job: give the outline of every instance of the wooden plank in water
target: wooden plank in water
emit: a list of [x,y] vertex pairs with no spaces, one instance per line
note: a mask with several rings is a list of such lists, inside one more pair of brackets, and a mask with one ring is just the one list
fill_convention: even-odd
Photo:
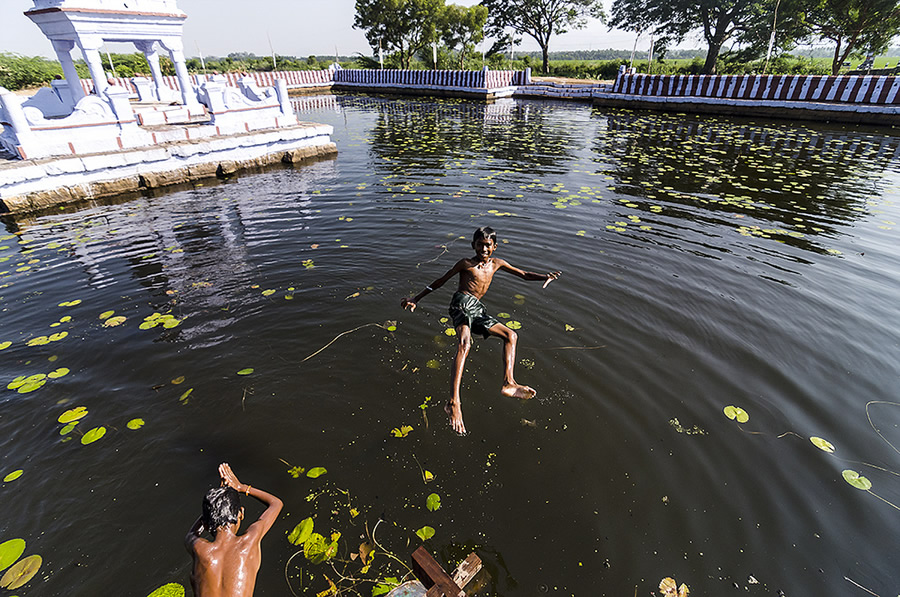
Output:
[[412,553],[413,571],[427,589],[427,597],[465,597],[465,593],[460,588],[426,549],[422,545]]

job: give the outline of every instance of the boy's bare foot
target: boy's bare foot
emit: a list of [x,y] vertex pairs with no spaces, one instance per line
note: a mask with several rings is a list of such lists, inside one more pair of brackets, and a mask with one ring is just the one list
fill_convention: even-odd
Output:
[[536,394],[536,390],[528,386],[513,383],[511,384],[506,384],[502,387],[501,392],[503,395],[514,398],[527,399],[533,398]]
[[450,400],[444,407],[445,412],[449,415],[451,426],[456,433],[460,435],[466,435],[467,433],[463,421],[461,407],[460,403],[454,403]]

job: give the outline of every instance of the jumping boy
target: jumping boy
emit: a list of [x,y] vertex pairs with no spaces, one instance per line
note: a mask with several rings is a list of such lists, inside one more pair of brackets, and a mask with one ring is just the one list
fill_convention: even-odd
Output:
[[516,333],[497,319],[488,314],[480,299],[486,294],[496,271],[506,271],[528,281],[544,281],[544,288],[551,281],[559,278],[559,271],[542,274],[523,271],[492,255],[496,248],[496,232],[487,226],[476,230],[473,236],[472,246],[475,251],[475,257],[460,260],[445,274],[433,282],[414,297],[401,299],[401,306],[413,311],[422,298],[442,286],[455,275],[459,275],[458,288],[451,300],[449,312],[457,332],[458,344],[452,375],[452,396],[445,406],[453,430],[460,434],[466,433],[461,411],[460,387],[465,361],[471,346],[471,335],[473,331],[486,337],[497,336],[504,340],[504,382],[500,392],[506,396],[524,399],[535,397],[536,392],[533,388],[516,383],[513,375],[517,337]]
[[[193,560],[191,583],[195,597],[252,597],[257,576],[261,561],[261,540],[274,524],[284,504],[280,499],[271,494],[240,482],[226,462],[218,466],[223,485],[207,492],[203,502],[202,513],[185,538],[185,545]],[[254,497],[268,507],[257,520],[251,525],[243,535],[237,535],[245,513],[240,504],[239,492]],[[214,541],[209,541],[199,536],[205,528],[212,536]]]

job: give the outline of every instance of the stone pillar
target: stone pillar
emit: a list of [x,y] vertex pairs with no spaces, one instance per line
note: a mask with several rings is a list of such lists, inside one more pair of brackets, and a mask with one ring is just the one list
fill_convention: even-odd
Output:
[[32,157],[41,157],[33,154],[36,150],[34,142],[34,134],[24,114],[21,104],[21,98],[4,88],[0,86],[0,114],[4,114],[9,123],[16,146],[8,148],[15,153],[18,153],[20,158],[25,159]]
[[99,97],[103,97],[103,92],[109,87],[101,57],[100,50],[102,46],[102,39],[81,37],[78,41],[82,53],[90,71],[91,77],[94,83],[94,93]]
[[183,103],[186,107],[199,107],[196,93],[186,66],[182,42],[180,38],[176,39],[168,39],[162,40],[162,44],[169,52],[170,58],[174,64],[181,92]]
[[71,50],[74,48],[75,42],[68,40],[52,40],[53,47],[58,59],[61,64],[71,97],[72,105],[76,104],[85,94],[80,82],[80,78],[75,68],[73,60],[71,56]]
[[134,42],[137,49],[143,53],[148,62],[153,82],[157,101],[163,101],[167,96],[168,87],[164,85],[159,58],[159,50],[155,41],[148,42]]

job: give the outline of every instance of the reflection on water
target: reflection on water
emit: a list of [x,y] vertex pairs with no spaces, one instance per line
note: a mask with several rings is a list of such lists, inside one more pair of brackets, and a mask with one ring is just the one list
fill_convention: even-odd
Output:
[[[21,536],[46,563],[23,595],[103,595],[113,582],[140,596],[168,581],[187,583],[190,563],[179,544],[220,461],[229,461],[243,480],[283,497],[286,511],[266,541],[258,594],[285,595],[285,565],[295,550],[282,535],[312,513],[321,532],[340,530],[348,552],[380,518],[379,541],[403,555],[417,546],[416,530],[427,524],[437,531],[427,545],[442,561],[455,563],[475,548],[491,571],[490,594],[628,595],[653,591],[666,575],[688,584],[694,594],[854,595],[855,582],[882,596],[898,587],[897,516],[900,497],[896,384],[900,368],[897,244],[900,139],[883,131],[591,109],[583,105],[511,100],[488,105],[456,101],[324,96],[294,100],[300,118],[334,125],[339,158],[297,169],[285,168],[33,218],[7,218],[0,239],[0,347],[0,382],[66,367],[71,372],[30,393],[2,390],[2,476],[21,468],[24,475],[0,486],[7,512],[0,541]],[[468,438],[452,437],[439,404],[447,395],[454,339],[445,335],[447,290],[430,295],[412,315],[396,304],[468,254],[471,230],[489,224],[501,234],[498,255],[528,270],[562,269],[565,275],[545,289],[500,275],[485,300],[490,311],[521,322],[518,379],[539,389],[538,399],[521,403],[500,397],[499,343],[477,339],[462,386]],[[66,441],[56,417],[79,404],[90,412]],[[304,568],[307,595],[324,590],[323,568]],[[140,328],[155,313],[170,313],[182,322],[176,328]],[[855,469],[871,480],[873,495],[850,486],[840,473]],[[348,492],[359,517],[343,517],[336,488]],[[81,445],[81,432],[102,424],[108,433],[94,444]],[[288,474],[296,466],[328,468],[320,480]],[[728,404],[745,409],[750,419],[742,425],[723,416]],[[60,340],[29,346],[30,339],[64,330]],[[103,324],[108,310],[127,319],[118,327]],[[810,443],[820,436],[837,448],[831,455]],[[430,513],[424,501],[434,491],[442,508]],[[295,558],[288,570],[294,590],[299,586]],[[392,428],[413,426],[407,437],[393,438]],[[147,423],[136,431],[125,424],[137,416]]]

